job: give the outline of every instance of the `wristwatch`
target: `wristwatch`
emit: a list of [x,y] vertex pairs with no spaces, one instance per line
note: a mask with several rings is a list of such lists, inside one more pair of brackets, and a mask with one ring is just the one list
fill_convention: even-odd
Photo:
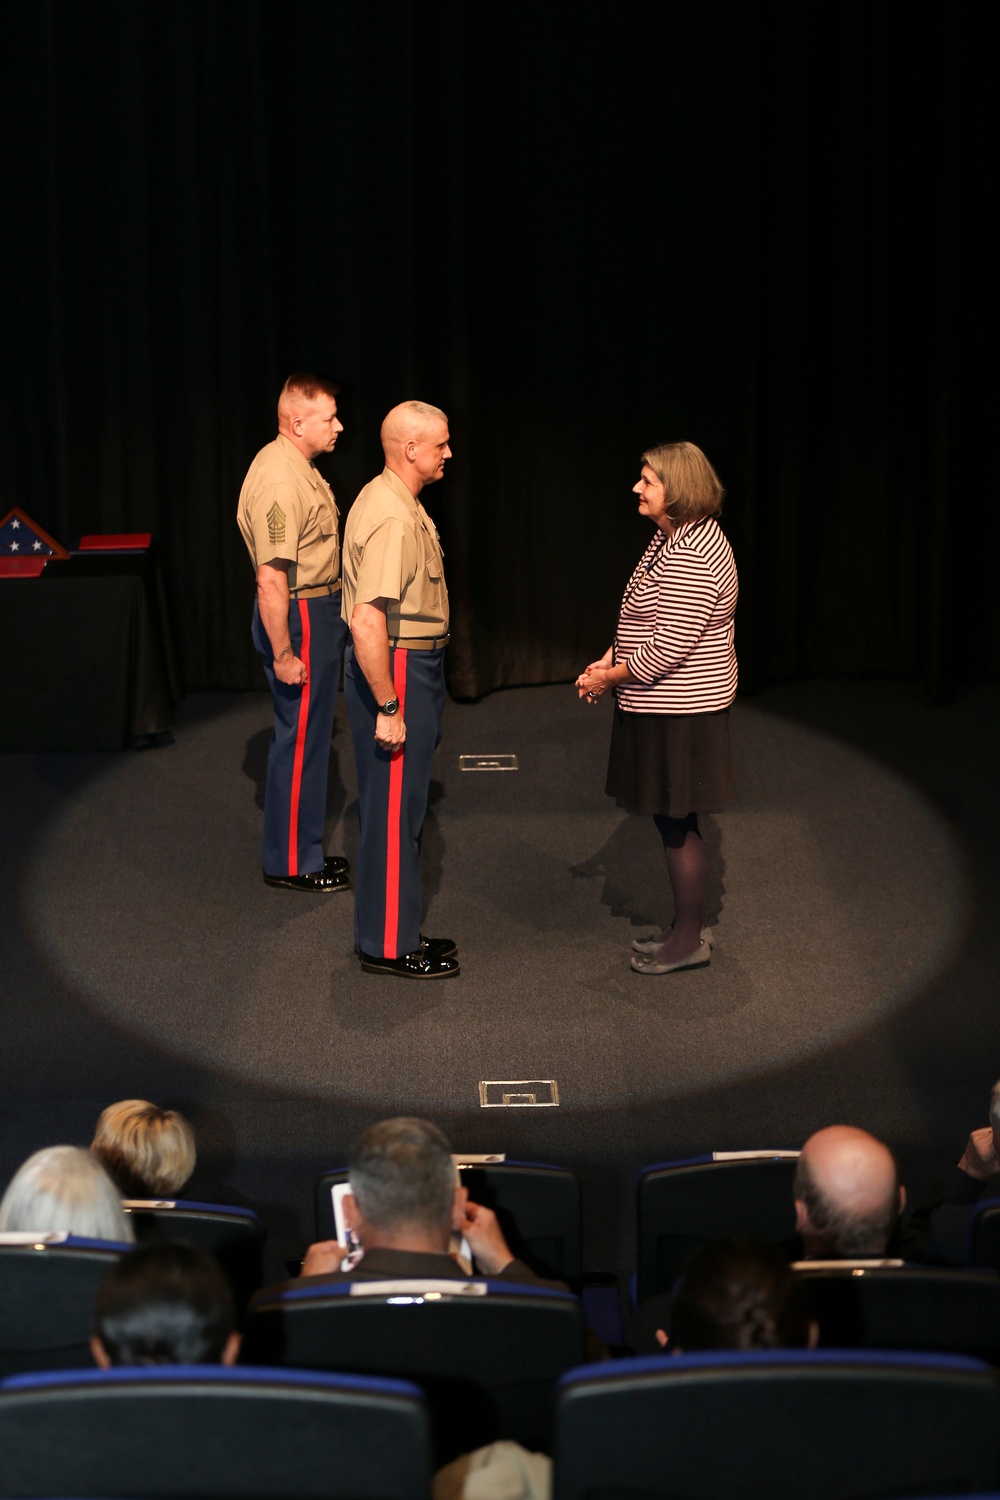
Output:
[[397,713],[399,706],[399,702],[398,698],[393,698],[379,705],[379,713],[386,716],[392,716]]

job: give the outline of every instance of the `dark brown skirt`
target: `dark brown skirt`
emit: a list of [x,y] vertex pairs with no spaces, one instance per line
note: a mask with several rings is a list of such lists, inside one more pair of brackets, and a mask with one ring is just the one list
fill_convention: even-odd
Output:
[[731,794],[732,775],[728,708],[717,712],[678,715],[626,712],[615,706],[606,790],[621,806],[643,814],[661,813],[678,819],[692,812],[719,812],[725,807]]

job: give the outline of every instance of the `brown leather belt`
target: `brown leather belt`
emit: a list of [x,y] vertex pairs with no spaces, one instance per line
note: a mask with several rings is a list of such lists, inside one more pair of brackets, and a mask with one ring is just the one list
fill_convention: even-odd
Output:
[[306,588],[290,589],[290,596],[294,599],[311,599],[335,594],[341,592],[341,581]]
[[389,637],[389,645],[394,648],[399,647],[404,649],[428,651],[442,648],[447,645],[451,635],[447,633],[441,636],[431,637]]

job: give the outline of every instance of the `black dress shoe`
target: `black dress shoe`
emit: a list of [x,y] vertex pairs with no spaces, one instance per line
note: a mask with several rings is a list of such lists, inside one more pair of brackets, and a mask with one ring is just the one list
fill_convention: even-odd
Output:
[[443,957],[430,954],[422,947],[416,951],[397,958],[388,958],[370,955],[363,952],[359,954],[361,966],[364,971],[417,979],[433,979],[455,975],[461,970],[457,957]]
[[429,938],[421,934],[420,939],[421,948],[427,956],[437,959],[456,957],[458,952],[456,943],[451,938]]
[[324,873],[329,876],[337,874],[348,874],[350,869],[349,861],[345,858],[341,856],[327,856],[324,862]]
[[319,872],[314,872],[296,875],[270,875],[264,871],[264,882],[272,886],[313,893],[330,893],[350,889],[350,881],[346,872],[332,872],[326,870]]
[[[425,956],[435,959],[457,957],[458,952],[456,943],[451,938],[429,938],[420,934],[420,947]],[[356,955],[361,956],[361,948],[356,944],[354,950]]]

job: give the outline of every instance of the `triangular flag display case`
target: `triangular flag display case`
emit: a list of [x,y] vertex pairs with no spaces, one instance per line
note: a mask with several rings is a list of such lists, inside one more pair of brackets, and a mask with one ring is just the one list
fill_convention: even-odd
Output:
[[69,557],[69,552],[25,512],[18,507],[13,507],[0,522],[0,577],[24,577],[39,576],[49,558],[65,559]]

